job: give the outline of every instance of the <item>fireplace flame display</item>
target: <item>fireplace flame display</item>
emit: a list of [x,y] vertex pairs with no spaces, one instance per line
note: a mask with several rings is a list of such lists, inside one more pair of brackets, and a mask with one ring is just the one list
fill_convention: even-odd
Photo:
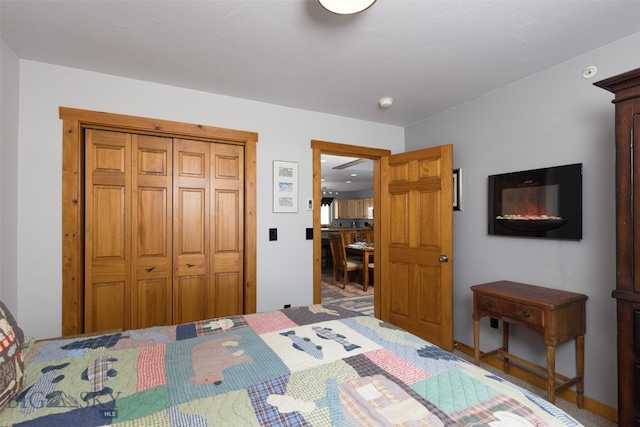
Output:
[[538,185],[530,180],[524,183],[532,187],[523,187],[503,189],[502,194],[503,215],[496,215],[496,219],[501,220],[536,221],[557,220],[563,219],[556,215],[558,208],[558,185]]
[[581,182],[582,168],[581,164],[564,166],[489,176],[489,234],[517,235],[535,237],[581,238],[582,229],[581,198]]

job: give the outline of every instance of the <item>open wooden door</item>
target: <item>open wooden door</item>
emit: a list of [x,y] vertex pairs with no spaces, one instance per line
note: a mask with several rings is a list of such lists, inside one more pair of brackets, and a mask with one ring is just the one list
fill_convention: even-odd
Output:
[[452,216],[453,206],[452,179],[453,168],[452,164],[453,150],[452,144],[381,157],[381,181],[380,214],[381,227],[380,246],[380,253],[376,255],[376,272],[381,267],[382,280],[381,293],[381,319],[405,329],[447,350],[453,350],[452,281],[453,261]]

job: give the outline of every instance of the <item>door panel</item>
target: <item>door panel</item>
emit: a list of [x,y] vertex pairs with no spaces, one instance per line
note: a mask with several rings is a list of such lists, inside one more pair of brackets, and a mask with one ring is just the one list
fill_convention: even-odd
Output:
[[132,221],[133,226],[132,265],[133,274],[132,283],[132,328],[140,328],[172,324],[172,224],[173,220],[172,209],[172,139],[168,138],[144,135],[132,135],[133,202]]
[[175,262],[174,291],[174,323],[181,323],[204,319],[209,304],[208,285],[209,270],[208,261],[209,233],[209,199],[210,183],[209,174],[210,144],[204,142],[175,139],[173,149],[176,172],[174,178],[174,210],[175,214],[174,237],[174,258]]
[[239,275],[234,272],[229,273],[216,273],[214,276],[213,297],[209,304],[214,308],[217,317],[234,315],[238,314],[237,307],[242,304],[242,294],[241,289],[238,285],[239,281]]
[[196,321],[205,319],[206,306],[208,305],[208,300],[202,297],[206,293],[205,279],[205,275],[197,275],[193,276],[181,275],[175,284],[174,289],[174,323],[178,324]]
[[[134,309],[132,317],[133,328],[138,328],[134,325],[145,325],[139,327],[148,327],[153,326],[168,325],[172,323],[171,310],[172,306],[171,301],[172,297],[171,292],[171,282],[164,277],[156,279],[140,279],[135,282]],[[165,273],[171,273],[170,271]]]
[[452,260],[452,145],[447,145],[394,155],[382,158],[381,205],[383,222],[381,235],[383,283],[381,309],[382,318],[448,350],[453,349],[452,298],[452,262],[442,262],[439,256],[443,255]]
[[130,173],[131,143],[130,135],[124,133],[96,130],[88,130],[85,135],[86,171],[85,198],[86,202],[85,237],[85,332],[115,329],[126,329],[130,327],[130,302],[128,298],[131,280],[130,261],[131,247],[130,243],[131,231],[130,215],[131,205]]
[[211,144],[212,187],[214,191],[210,222],[214,230],[211,241],[211,254],[210,269],[211,279],[209,291],[211,302],[209,306],[208,317],[216,317],[242,313],[244,297],[243,292],[244,272],[244,178],[244,150],[242,146],[223,144]]
[[178,191],[178,232],[179,238],[176,242],[178,245],[178,253],[184,255],[189,254],[194,255],[198,254],[204,256],[207,224],[206,223],[207,200],[206,188],[188,188],[180,187]]
[[92,283],[88,304],[87,320],[91,325],[91,332],[96,331],[118,330],[123,328],[127,321],[128,315],[124,304],[126,287],[125,282],[115,282]]

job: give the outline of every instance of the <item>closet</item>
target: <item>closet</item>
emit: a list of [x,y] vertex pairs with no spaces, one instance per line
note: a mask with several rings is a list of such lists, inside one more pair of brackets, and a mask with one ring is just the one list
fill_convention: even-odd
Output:
[[595,83],[595,85],[614,93],[615,115],[616,187],[616,287],[613,293],[616,303],[618,329],[617,346],[618,386],[618,425],[623,426],[640,426],[640,267],[640,198],[640,103],[640,69],[636,69]]
[[[75,251],[81,260],[71,266],[63,265],[63,334],[132,329],[188,322],[255,311],[255,142],[258,136],[254,133],[107,114],[61,108],[61,118],[90,115],[91,120],[65,120],[63,180],[64,258],[69,262]],[[78,168],[78,174],[70,173],[67,162]],[[78,235],[69,233],[74,227]],[[130,126],[133,118],[138,125]]]

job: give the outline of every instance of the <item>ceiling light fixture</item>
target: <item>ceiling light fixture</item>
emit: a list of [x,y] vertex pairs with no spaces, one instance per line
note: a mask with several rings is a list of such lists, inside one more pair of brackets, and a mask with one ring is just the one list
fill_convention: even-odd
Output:
[[361,12],[365,10],[371,6],[377,0],[318,0],[321,6],[327,10],[333,13],[343,15],[353,14]]
[[391,106],[393,102],[393,98],[389,97],[384,97],[379,99],[379,106],[382,108],[387,108]]

